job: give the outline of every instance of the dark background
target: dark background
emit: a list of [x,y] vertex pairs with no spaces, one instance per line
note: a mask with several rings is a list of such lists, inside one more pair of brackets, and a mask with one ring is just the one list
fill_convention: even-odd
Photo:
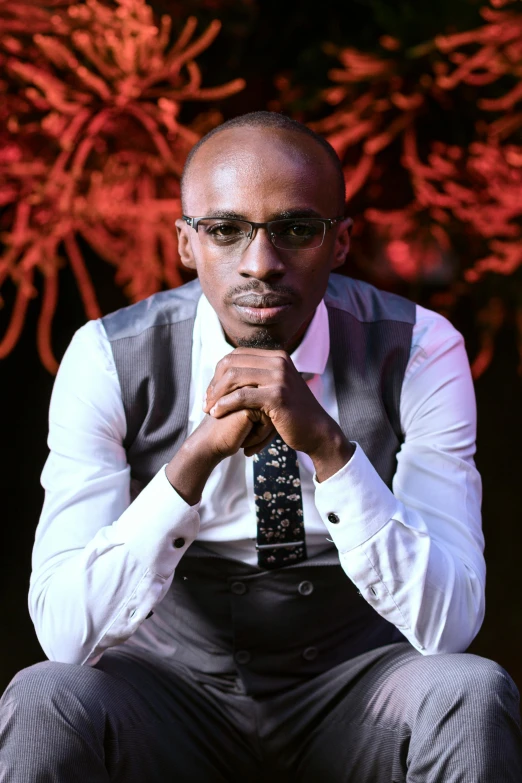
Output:
[[[478,3],[459,0],[437,3],[436,16],[432,6],[411,2],[308,2],[263,0],[259,2],[172,2],[157,0],[152,4],[159,13],[171,13],[180,23],[191,12],[205,22],[216,17],[224,19],[223,31],[215,43],[199,60],[207,87],[243,75],[248,89],[216,105],[226,119],[242,112],[265,108],[278,97],[274,81],[277,75],[290,73],[303,87],[297,108],[307,120],[320,114],[316,93],[328,83],[327,72],[333,62],[322,46],[324,41],[368,47],[384,32],[418,43],[450,26],[464,29],[478,20]],[[493,294],[501,297],[505,313],[504,323],[496,335],[494,359],[476,384],[479,421],[477,462],[484,481],[484,523],[488,571],[486,620],[470,651],[500,661],[522,689],[522,625],[520,611],[522,589],[520,508],[522,499],[522,460],[520,449],[522,429],[521,378],[517,371],[519,361],[515,323],[515,302],[512,292],[521,278],[499,280],[491,276],[462,294],[452,313],[452,320],[463,333],[471,360],[477,351],[477,313]],[[46,457],[47,413],[54,378],[41,365],[36,351],[35,334],[39,304],[36,299],[30,306],[25,330],[14,352],[0,363],[0,408],[2,415],[0,490],[3,538],[0,553],[0,582],[3,616],[3,636],[0,652],[0,693],[18,670],[45,657],[37,641],[27,609],[31,549],[43,498],[39,477]],[[59,360],[76,329],[86,321],[71,273],[65,267],[60,274],[60,298],[53,328],[53,346]],[[102,310],[105,314],[127,303],[113,279],[113,270],[94,257],[88,259]],[[425,286],[396,282],[388,286],[424,304],[434,292]],[[8,287],[3,291],[5,306],[0,311],[0,334],[6,329],[13,293]],[[188,122],[202,107],[186,105],[183,110]],[[364,277],[364,270],[348,268],[344,271]]]

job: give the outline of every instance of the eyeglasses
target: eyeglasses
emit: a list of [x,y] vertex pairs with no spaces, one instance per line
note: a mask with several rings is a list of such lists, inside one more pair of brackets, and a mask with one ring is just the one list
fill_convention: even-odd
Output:
[[318,248],[322,245],[327,230],[345,218],[339,217],[331,219],[319,218],[286,218],[260,223],[244,220],[210,217],[191,217],[183,215],[183,220],[197,232],[200,240],[203,245],[227,251],[242,252],[253,239],[258,229],[262,228],[266,229],[271,242],[276,248],[291,250],[306,250]]

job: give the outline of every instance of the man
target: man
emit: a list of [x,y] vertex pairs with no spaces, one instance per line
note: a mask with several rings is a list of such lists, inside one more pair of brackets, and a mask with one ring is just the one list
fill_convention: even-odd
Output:
[[50,414],[50,456],[43,473],[46,500],[35,543],[29,607],[49,661],[22,671],[5,691],[1,709],[0,781],[265,781],[464,781],[485,783],[522,780],[516,687],[497,664],[463,653],[479,629],[484,611],[484,567],[479,517],[480,485],[473,461],[475,425],[473,391],[461,337],[444,319],[404,300],[330,273],[344,262],[349,246],[350,220],[344,216],[343,173],[333,150],[310,130],[279,115],[261,112],[240,117],[211,132],[193,149],[182,182],[183,218],[177,221],[181,260],[200,280],[85,325],[74,338],[57,377]]

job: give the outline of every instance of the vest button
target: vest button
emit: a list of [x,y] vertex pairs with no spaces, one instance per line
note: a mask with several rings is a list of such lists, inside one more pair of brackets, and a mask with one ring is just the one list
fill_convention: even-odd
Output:
[[249,663],[251,659],[251,655],[248,651],[244,650],[240,650],[235,653],[235,661],[240,665],[245,665]]
[[175,539],[173,542],[173,546],[176,548],[180,548],[184,547],[185,543],[185,539],[180,537],[180,538]]
[[247,591],[247,587],[244,583],[240,581],[236,581],[231,584],[230,588],[232,593],[236,595],[242,595],[246,593]]
[[335,524],[339,523],[340,520],[337,514],[336,514],[332,512],[328,513],[327,518],[330,523]]
[[307,661],[311,661],[315,660],[318,654],[318,652],[317,648],[313,647],[308,647],[303,651],[302,655],[303,659]]
[[306,580],[301,582],[298,587],[298,591],[301,595],[306,596],[310,595],[314,591],[314,586],[312,582]]

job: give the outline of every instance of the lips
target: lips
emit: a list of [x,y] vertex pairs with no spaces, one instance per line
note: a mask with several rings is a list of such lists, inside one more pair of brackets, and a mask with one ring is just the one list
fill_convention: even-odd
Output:
[[275,293],[259,294],[250,293],[241,296],[234,300],[233,304],[237,309],[240,314],[242,321],[253,325],[277,323],[285,311],[287,310],[291,303],[290,299],[284,295]]
[[258,295],[248,294],[234,299],[234,304],[240,307],[256,308],[275,308],[290,304],[290,300],[282,295],[272,294]]

